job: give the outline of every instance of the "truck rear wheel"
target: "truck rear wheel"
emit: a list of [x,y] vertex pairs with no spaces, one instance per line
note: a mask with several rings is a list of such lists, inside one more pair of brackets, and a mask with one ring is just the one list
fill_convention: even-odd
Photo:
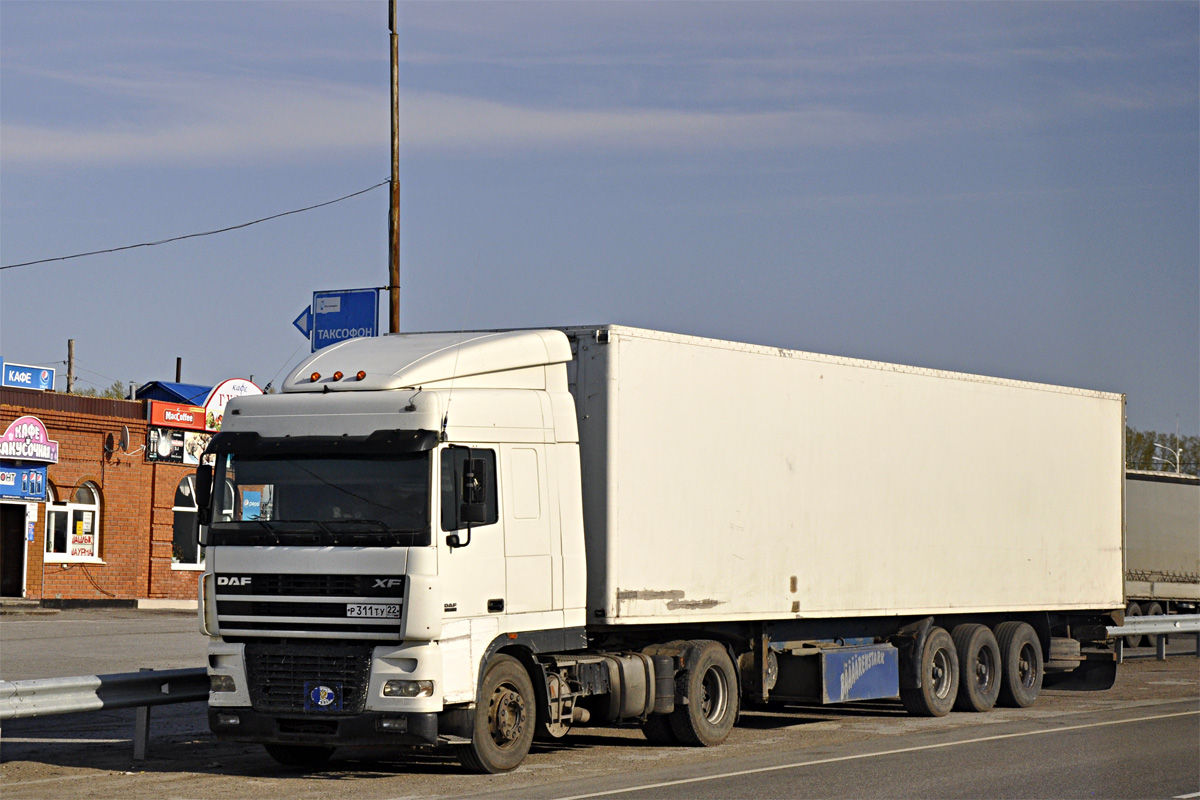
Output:
[[[1130,601],[1127,606],[1125,613],[1126,619],[1137,617],[1142,615],[1141,607],[1136,601]],[[1124,636],[1124,646],[1131,648],[1140,646],[1143,638],[1141,635]]]
[[519,766],[530,750],[536,727],[536,701],[533,686],[528,674],[520,662],[508,655],[496,655],[487,666],[476,706],[471,744],[457,746],[458,760],[469,770],[480,773],[492,774],[510,771]]
[[717,746],[727,738],[737,717],[739,697],[736,669],[724,647],[713,641],[694,642],[699,651],[693,667],[679,674],[676,679],[677,695],[687,702],[678,704],[670,716],[671,729],[680,743],[696,746]]
[[981,712],[989,710],[995,705],[999,695],[1001,664],[999,645],[991,630],[981,624],[964,624],[955,627],[952,634],[960,666],[960,684],[954,706],[955,710]]
[[929,630],[921,653],[919,666],[922,684],[920,688],[901,688],[900,697],[905,708],[911,715],[940,717],[950,713],[958,696],[959,676],[960,672],[959,661],[953,639],[945,629],[936,627]]
[[[1150,602],[1142,604],[1141,609],[1142,615],[1147,617],[1156,616],[1160,616],[1164,614],[1163,608],[1161,604],[1157,602]],[[1156,641],[1157,637],[1153,635],[1147,635],[1143,638],[1142,645],[1149,647],[1155,647],[1157,643]]]
[[1041,690],[1044,677],[1042,652],[1040,641],[1032,627],[1026,623],[1015,621],[999,624],[994,631],[1000,648],[1002,669],[998,703],[1010,707],[1029,707],[1035,702]]
[[319,768],[327,762],[335,751],[335,747],[283,744],[265,744],[264,747],[268,754],[277,762],[282,765],[296,767]]

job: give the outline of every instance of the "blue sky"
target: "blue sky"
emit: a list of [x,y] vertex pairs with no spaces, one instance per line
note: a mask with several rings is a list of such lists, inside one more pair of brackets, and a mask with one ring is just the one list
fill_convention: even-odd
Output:
[[[423,330],[613,322],[828,353],[1122,392],[1135,427],[1196,434],[1200,421],[1200,4],[1188,3],[438,3],[401,4],[402,329]],[[387,2],[4,2],[0,2],[0,262],[5,265],[216,229],[336,198],[386,180],[390,171]],[[308,350],[291,323],[318,290],[386,284],[388,192],[382,187],[352,200],[218,236],[0,272],[0,353],[9,361],[55,365],[73,337],[83,385],[173,378],[178,356],[187,382],[212,383],[232,376],[276,383]]]

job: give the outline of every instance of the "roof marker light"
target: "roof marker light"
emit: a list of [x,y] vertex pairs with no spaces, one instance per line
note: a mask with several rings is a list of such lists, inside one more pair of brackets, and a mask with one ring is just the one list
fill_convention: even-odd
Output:
[[364,370],[357,371],[356,377],[358,381],[364,380],[367,374]]
[[310,381],[315,383],[319,380],[321,376],[319,372],[313,372],[310,376]]
[[340,381],[343,377],[343,373],[340,371],[336,371],[332,376],[334,381]]

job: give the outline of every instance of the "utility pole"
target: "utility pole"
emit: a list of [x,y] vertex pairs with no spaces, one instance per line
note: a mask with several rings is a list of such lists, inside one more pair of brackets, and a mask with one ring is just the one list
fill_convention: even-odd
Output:
[[73,392],[74,384],[75,360],[74,355],[75,343],[75,339],[69,339],[67,345],[68,345],[67,366],[66,391],[69,394]]
[[399,235],[400,221],[399,146],[399,74],[398,41],[398,0],[388,0],[391,55],[391,117],[392,159],[390,188],[389,239],[389,280],[388,285],[390,304],[389,332],[398,333],[400,329],[399,316],[399,266],[400,256]]

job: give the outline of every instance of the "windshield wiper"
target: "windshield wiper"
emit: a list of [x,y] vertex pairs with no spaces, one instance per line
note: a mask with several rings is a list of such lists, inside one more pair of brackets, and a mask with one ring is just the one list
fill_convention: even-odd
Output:
[[244,520],[243,521],[255,523],[260,526],[270,534],[273,544],[278,545],[280,544],[280,540],[278,534],[270,521],[256,518]]

